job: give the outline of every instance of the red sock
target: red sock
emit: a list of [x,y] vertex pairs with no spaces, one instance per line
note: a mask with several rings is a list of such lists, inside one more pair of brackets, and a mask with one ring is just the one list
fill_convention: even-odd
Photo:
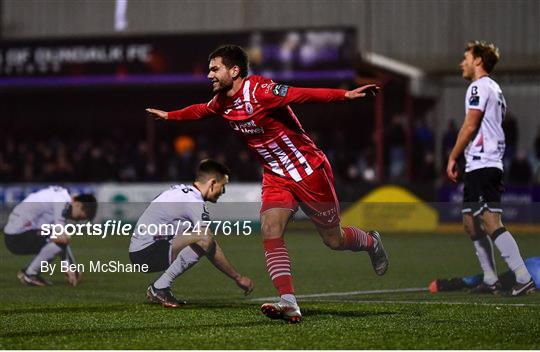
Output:
[[289,255],[283,239],[281,236],[280,238],[265,240],[263,242],[265,250],[266,264],[271,279],[280,296],[286,294],[294,294],[294,289],[292,281],[291,266]]
[[360,229],[355,227],[343,227],[344,242],[339,250],[363,251],[370,250],[373,246],[374,241],[372,236]]

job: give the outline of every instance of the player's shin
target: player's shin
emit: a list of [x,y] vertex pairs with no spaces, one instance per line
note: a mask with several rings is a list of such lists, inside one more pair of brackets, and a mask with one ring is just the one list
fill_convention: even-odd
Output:
[[49,262],[62,252],[62,247],[57,244],[53,242],[50,242],[41,248],[40,252],[36,255],[26,269],[26,274],[31,275],[35,275],[40,274],[41,262]]
[[296,304],[296,300],[294,294],[294,289],[292,279],[290,258],[282,236],[278,238],[264,240],[265,256],[267,269],[274,286],[278,291],[282,299],[292,303]]
[[516,242],[510,233],[506,229],[505,227],[501,227],[493,233],[491,237],[494,239],[494,242],[508,266],[514,273],[516,277],[516,281],[519,283],[526,283],[531,280],[531,276],[528,271],[522,258]]
[[492,243],[488,236],[484,235],[482,236],[473,238],[473,244],[475,248],[476,255],[479,261],[481,267],[483,271],[483,282],[489,285],[494,285],[498,280],[496,272],[495,263],[493,252],[493,248]]
[[63,248],[62,256],[62,260],[67,261],[70,265],[72,264],[76,264],[76,260],[74,254],[70,245],[69,244],[67,245],[62,246]]
[[158,289],[162,289],[170,287],[172,283],[176,278],[189,269],[195,265],[200,259],[200,255],[193,250],[190,246],[188,246],[181,250],[177,257],[171,264],[163,274],[154,282],[154,287]]

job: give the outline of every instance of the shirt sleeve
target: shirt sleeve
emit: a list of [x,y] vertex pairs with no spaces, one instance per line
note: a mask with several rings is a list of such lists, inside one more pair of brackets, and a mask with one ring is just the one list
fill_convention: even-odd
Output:
[[486,107],[489,96],[489,90],[481,84],[475,84],[473,83],[467,93],[467,110],[472,109],[483,111],[485,111],[485,107]]
[[187,221],[191,222],[193,227],[204,227],[210,219],[209,213],[206,207],[204,202],[192,202],[188,203],[184,203],[185,207],[185,212],[184,217],[185,215]]
[[64,215],[64,211],[69,205],[69,203],[55,201],[57,202],[53,202],[53,214],[54,224],[60,224],[64,225],[66,223],[66,219]]
[[195,104],[179,110],[168,112],[168,119],[173,120],[195,120],[214,115],[217,115],[217,109],[216,96],[212,100],[205,104]]
[[313,88],[300,88],[276,83],[271,81],[265,85],[264,84],[257,90],[256,94],[257,100],[263,104],[268,108],[276,108],[283,107],[292,103],[313,103],[320,102],[325,103],[346,100],[345,95],[346,91],[341,89]]

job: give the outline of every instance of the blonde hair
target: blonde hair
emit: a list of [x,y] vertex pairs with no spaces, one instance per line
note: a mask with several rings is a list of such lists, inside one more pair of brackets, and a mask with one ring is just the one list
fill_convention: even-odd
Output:
[[492,43],[487,42],[483,41],[471,41],[466,44],[465,52],[470,51],[474,58],[480,57],[482,60],[484,70],[488,73],[491,73],[496,65],[500,58],[499,49]]

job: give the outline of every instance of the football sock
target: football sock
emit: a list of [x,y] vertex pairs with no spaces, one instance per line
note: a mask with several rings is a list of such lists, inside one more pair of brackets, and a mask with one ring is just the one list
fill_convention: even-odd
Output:
[[494,232],[492,236],[494,238],[494,242],[501,254],[501,255],[508,265],[509,269],[513,271],[516,277],[516,281],[519,283],[525,283],[532,279],[520,254],[519,249],[516,242],[510,233],[503,227]]
[[170,287],[174,279],[175,279],[183,273],[193,266],[199,261],[200,257],[191,247],[188,246],[181,250],[177,257],[171,264],[163,274],[154,282],[154,287],[158,289],[164,289]]
[[76,261],[70,245],[63,245],[65,246],[61,246],[63,250],[62,255],[62,260],[68,262],[68,264],[76,264]]
[[278,238],[265,240],[263,242],[265,250],[265,254],[267,270],[274,285],[274,286],[278,291],[281,296],[288,295],[290,300],[290,295],[294,297],[294,289],[292,281],[291,264],[288,252],[284,242],[283,237]]
[[41,248],[40,252],[33,259],[26,269],[26,274],[31,275],[37,275],[41,270],[41,262],[44,261],[48,262],[52,260],[63,251],[63,248],[59,245],[51,241]]
[[484,236],[480,238],[473,241],[474,246],[476,251],[476,255],[480,263],[480,265],[483,271],[483,280],[485,284],[492,285],[498,280],[496,270],[492,243],[488,236]]
[[371,249],[374,245],[374,241],[373,237],[362,230],[358,228],[354,227],[343,227],[343,234],[344,240],[339,250],[364,251]]

